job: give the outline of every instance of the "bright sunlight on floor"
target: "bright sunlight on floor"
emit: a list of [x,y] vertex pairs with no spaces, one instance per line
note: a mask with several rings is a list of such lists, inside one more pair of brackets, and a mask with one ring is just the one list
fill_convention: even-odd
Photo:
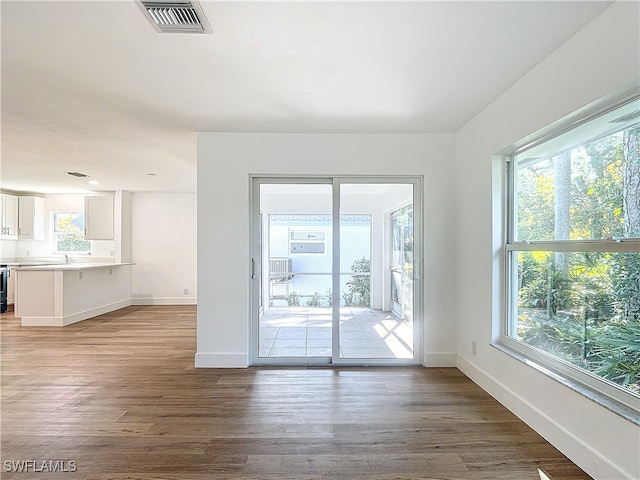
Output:
[[[304,357],[331,356],[332,338],[331,308],[305,307],[271,307],[260,317],[259,353],[260,357]],[[368,308],[342,307],[340,311],[340,358],[412,358],[413,330],[411,323],[401,320],[391,313]]]

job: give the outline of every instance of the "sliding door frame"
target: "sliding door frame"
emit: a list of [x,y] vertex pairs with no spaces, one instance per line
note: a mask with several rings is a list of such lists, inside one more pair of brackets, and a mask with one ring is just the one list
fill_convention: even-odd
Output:
[[[248,316],[249,346],[249,366],[274,365],[288,366],[325,365],[352,365],[357,366],[370,365],[391,366],[422,365],[423,331],[423,219],[423,182],[421,176],[373,176],[367,175],[349,176],[343,175],[323,176],[249,175],[250,210],[249,215],[250,248],[249,267],[249,309]],[[414,234],[414,283],[413,306],[414,311],[413,326],[413,358],[340,358],[340,186],[344,184],[413,184]],[[261,256],[261,243],[255,235],[260,235],[260,188],[261,184],[323,184],[332,185],[332,237],[333,241],[332,276],[332,356],[322,357],[259,357],[259,325],[260,321],[259,300],[259,293],[262,286],[262,266],[258,260]],[[385,213],[388,222],[392,210]]]
[[[422,279],[423,254],[422,215],[422,176],[375,176],[360,175],[356,176],[333,176],[333,216],[334,220],[333,243],[339,247],[334,249],[333,266],[333,349],[332,364],[341,365],[378,365],[382,366],[401,365],[422,365],[423,324],[422,305],[423,292]],[[413,354],[413,358],[341,358],[339,354],[340,350],[340,304],[339,300],[340,286],[340,221],[341,203],[340,187],[345,184],[413,184],[414,228],[414,285]],[[391,213],[395,209],[385,212],[385,223],[389,223]]]

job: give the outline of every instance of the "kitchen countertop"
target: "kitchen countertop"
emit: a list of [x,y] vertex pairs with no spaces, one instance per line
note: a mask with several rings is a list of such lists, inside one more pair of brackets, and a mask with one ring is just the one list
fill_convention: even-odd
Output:
[[78,262],[68,262],[70,263],[50,264],[41,264],[28,266],[24,263],[21,263],[17,266],[12,267],[13,270],[24,271],[73,271],[95,269],[111,268],[123,266],[134,265],[134,263],[118,263]]
[[4,262],[1,262],[0,265],[15,268],[15,267],[28,266],[54,265],[56,265],[65,262],[55,261],[8,261]]

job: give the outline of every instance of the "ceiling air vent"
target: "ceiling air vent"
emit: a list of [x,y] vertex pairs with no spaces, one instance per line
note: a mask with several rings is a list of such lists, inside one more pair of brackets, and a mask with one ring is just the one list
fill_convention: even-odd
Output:
[[88,175],[83,173],[77,172],[64,172],[67,173],[69,175],[76,177],[82,178],[86,178],[90,176]]
[[142,0],[137,2],[157,32],[164,33],[213,33],[208,23],[201,7],[196,1],[183,0],[165,1],[160,0],[152,1]]

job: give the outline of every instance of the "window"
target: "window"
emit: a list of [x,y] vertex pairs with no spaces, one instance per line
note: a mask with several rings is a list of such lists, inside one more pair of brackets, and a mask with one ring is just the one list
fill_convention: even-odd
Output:
[[290,230],[290,254],[311,253],[325,253],[325,231],[321,230]]
[[637,409],[640,391],[640,127],[639,102],[638,98],[589,120],[570,130],[520,151],[509,159],[508,226],[506,246],[508,279],[507,286],[507,318],[503,343],[546,367]]
[[90,252],[91,245],[89,240],[85,240],[84,235],[84,214],[80,212],[53,212],[54,252],[59,253],[86,253]]

